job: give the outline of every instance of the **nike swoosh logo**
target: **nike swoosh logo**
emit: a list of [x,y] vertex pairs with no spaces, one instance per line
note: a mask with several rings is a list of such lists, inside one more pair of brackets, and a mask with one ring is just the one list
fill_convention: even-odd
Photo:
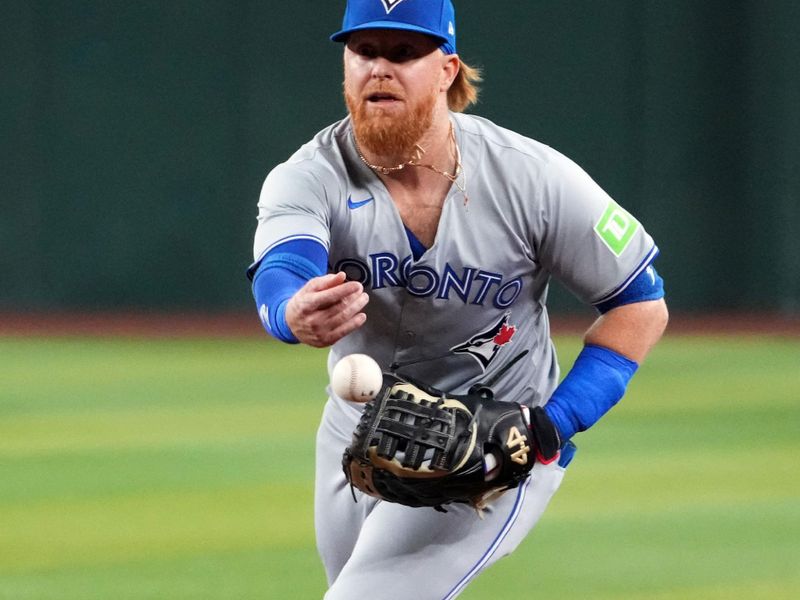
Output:
[[373,201],[374,197],[370,197],[364,200],[355,202],[353,201],[351,196],[348,196],[347,203],[348,208],[352,210],[359,208]]

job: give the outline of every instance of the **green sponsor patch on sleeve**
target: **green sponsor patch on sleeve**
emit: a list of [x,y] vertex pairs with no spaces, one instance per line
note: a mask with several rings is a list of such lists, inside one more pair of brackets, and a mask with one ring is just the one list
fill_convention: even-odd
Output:
[[595,231],[604,243],[617,257],[621,256],[629,244],[640,224],[633,216],[615,202],[611,200],[603,215],[595,226]]

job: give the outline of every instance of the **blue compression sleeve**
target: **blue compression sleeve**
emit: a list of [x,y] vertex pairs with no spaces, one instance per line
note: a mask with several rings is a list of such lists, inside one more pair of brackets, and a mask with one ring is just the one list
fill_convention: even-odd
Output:
[[572,368],[550,398],[544,408],[548,415],[557,427],[562,440],[568,440],[576,433],[587,429],[593,425],[621,399],[625,392],[628,383],[638,367],[637,363],[609,349],[593,345],[586,345],[577,358]]
[[286,305],[291,297],[310,279],[325,274],[327,267],[328,253],[322,245],[317,242],[303,239],[286,242],[272,249],[264,256],[253,277],[253,293],[262,323],[269,334],[282,341],[289,343],[299,343],[286,322],[285,315]]

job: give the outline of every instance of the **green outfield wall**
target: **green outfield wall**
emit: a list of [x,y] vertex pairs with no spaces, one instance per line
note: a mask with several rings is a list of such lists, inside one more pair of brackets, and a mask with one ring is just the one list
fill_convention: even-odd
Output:
[[[326,40],[340,23],[344,1],[100,0],[1,0],[0,17],[0,310],[237,310],[252,303],[244,271],[250,260],[257,195],[266,172],[324,126],[342,116],[340,48]],[[670,302],[674,310],[746,309],[800,312],[800,5],[793,1],[650,0],[456,1],[461,58],[484,69],[485,83],[478,113],[546,143],[572,157],[651,230],[663,253],[657,265],[667,281]],[[555,303],[563,310],[574,310],[574,301],[558,290]]]

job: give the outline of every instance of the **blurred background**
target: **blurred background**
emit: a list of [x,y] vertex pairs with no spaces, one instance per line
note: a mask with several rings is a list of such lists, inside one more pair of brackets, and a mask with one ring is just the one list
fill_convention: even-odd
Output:
[[[3,0],[0,24],[0,312],[91,311],[246,312],[253,306],[244,272],[251,259],[257,197],[266,173],[322,128],[345,115],[341,94],[341,48],[326,39],[341,21],[343,2],[238,0],[143,0]],[[545,143],[570,156],[645,224],[662,249],[659,261],[673,312],[758,310],[791,315],[800,312],[800,37],[800,4],[791,0],[676,0],[669,3],[645,0],[479,1],[457,1],[460,53],[467,62],[483,68],[485,80],[477,113]],[[568,295],[557,290],[552,311],[573,311],[577,306]]]
[[[0,600],[231,600],[320,598],[327,587],[313,540],[314,437],[326,385],[325,350],[266,342],[244,272],[251,261],[257,197],[266,174],[321,129],[346,114],[341,96],[341,48],[326,39],[340,25],[344,0],[0,0]],[[544,519],[514,554],[469,585],[464,600],[531,596],[581,600],[792,600],[800,598],[800,403],[800,3],[790,0],[527,0],[456,0],[461,57],[483,69],[485,81],[477,113],[552,146],[572,158],[645,225],[658,242],[672,320],[669,335],[655,348],[618,407],[577,440],[580,450]],[[549,303],[562,324],[593,316],[558,286]],[[582,346],[576,328],[554,327],[560,362],[565,371]]]

